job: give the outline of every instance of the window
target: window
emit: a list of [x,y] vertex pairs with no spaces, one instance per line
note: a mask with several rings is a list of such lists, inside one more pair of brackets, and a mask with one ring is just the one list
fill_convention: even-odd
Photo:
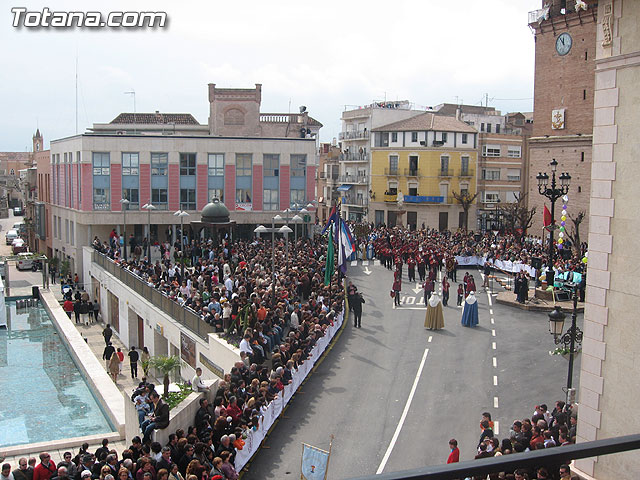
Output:
[[195,176],[196,172],[196,153],[180,153],[180,176]]
[[491,133],[492,131],[492,124],[488,123],[487,122],[486,128],[487,133]]
[[165,188],[153,188],[151,191],[151,203],[155,206],[160,210],[166,210],[168,202],[168,190]]
[[76,153],[76,162],[80,163],[81,161],[81,153],[82,152],[78,151]]
[[237,190],[236,188],[236,203],[251,203],[251,190],[249,189],[238,188]]
[[167,176],[168,160],[168,153],[162,152],[151,152],[151,174],[159,176]]
[[468,175],[469,173],[469,157],[467,156],[462,156],[461,159],[461,175]]
[[461,137],[461,143],[463,144],[467,144],[468,142],[468,134],[464,133],[463,133]]
[[507,191],[506,194],[506,202],[509,203],[517,203],[520,196],[520,192],[516,191]]
[[122,176],[131,175],[139,175],[139,153],[122,153]]
[[485,130],[485,123],[481,123],[481,132],[484,132]]
[[501,155],[500,145],[483,145],[483,153],[482,153],[484,157],[500,157]]
[[263,209],[266,211],[270,211],[279,210],[278,190],[272,189],[264,189],[263,194]]
[[418,194],[418,190],[417,186],[409,186],[408,189],[408,195],[411,196],[417,196]]
[[521,173],[520,169],[508,169],[507,172],[507,180],[510,181],[520,181],[521,177]]
[[264,176],[269,176],[274,177],[279,175],[279,154],[263,154],[263,171]]
[[64,163],[67,163],[68,159],[68,156],[67,152],[64,152]]
[[214,154],[210,153],[208,156],[208,176],[224,176],[224,154]]
[[508,149],[508,157],[511,158],[521,158],[521,146],[509,146]]
[[65,219],[65,242],[68,243],[69,243],[69,220],[67,219]]
[[109,210],[110,206],[109,189],[107,188],[94,188],[93,200],[94,206],[94,210]]
[[388,147],[389,145],[389,133],[387,132],[376,132],[375,135],[375,146],[378,147]]
[[236,154],[236,176],[252,176],[252,154]]
[[411,141],[415,143],[416,142],[418,141],[418,132],[411,132]]
[[446,143],[447,141],[447,136],[448,138],[447,132],[442,132],[441,137],[443,143]]
[[54,238],[57,238],[57,217],[55,214],[53,217],[53,234]]
[[70,223],[70,243],[73,247],[75,243],[74,238],[74,223],[72,220]]
[[290,204],[293,205],[297,204],[298,205],[303,206],[305,203],[305,190],[303,189],[291,189],[290,192]]
[[100,176],[102,175],[106,176],[110,175],[110,154],[107,152],[93,152],[93,176]]
[[462,185],[461,183],[460,188],[460,195],[465,196],[466,194],[467,196],[469,192],[468,188],[468,185]]
[[181,210],[196,210],[196,189],[189,189],[185,188],[180,190],[180,206]]
[[210,202],[214,200],[214,199],[218,199],[221,202],[225,201],[224,200],[224,190],[221,188],[216,188],[212,189],[208,189],[208,198]]
[[496,128],[495,129],[496,133],[500,133],[500,128],[501,128],[500,124],[496,124]]
[[129,210],[139,210],[139,188],[123,188],[122,193],[122,198],[129,200],[130,204],[126,207],[128,211]]
[[397,195],[397,190],[398,184],[395,182],[390,182],[388,187],[387,194],[390,195]]
[[291,177],[304,177],[306,168],[306,155],[298,154],[291,155]]
[[389,158],[389,174],[393,175],[397,174],[398,168],[398,156],[396,155],[390,155]]
[[440,157],[441,162],[440,169],[441,170],[441,174],[446,175],[450,174],[449,173],[449,160],[450,160],[449,156],[445,155],[444,155]]
[[500,170],[498,169],[483,169],[482,174],[482,178],[485,180],[500,180]]
[[59,240],[62,240],[62,226],[61,217],[58,217],[58,235]]
[[484,199],[483,199],[485,203],[497,203],[499,200],[499,193],[497,192],[493,192],[485,191],[484,194]]
[[398,136],[397,132],[392,132],[391,137],[391,141],[393,142],[397,142],[398,140]]

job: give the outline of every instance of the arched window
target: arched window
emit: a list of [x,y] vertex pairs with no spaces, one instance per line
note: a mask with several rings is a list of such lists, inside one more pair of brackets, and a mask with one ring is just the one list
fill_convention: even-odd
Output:
[[244,113],[242,110],[235,108],[231,108],[224,113],[224,125],[244,125]]
[[13,175],[11,176],[15,175],[15,173],[14,169],[11,169],[10,171],[10,175]]

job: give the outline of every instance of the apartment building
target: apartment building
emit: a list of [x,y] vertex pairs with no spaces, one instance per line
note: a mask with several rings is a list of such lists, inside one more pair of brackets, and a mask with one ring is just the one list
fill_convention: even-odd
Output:
[[341,151],[339,147],[330,143],[321,143],[319,154],[319,162],[317,172],[317,199],[318,203],[317,207],[317,216],[321,223],[326,223],[332,207],[341,199],[337,189],[340,184],[340,159]]
[[[419,228],[423,225],[430,228],[453,229],[464,227],[465,219],[463,208],[453,197],[452,192],[475,194],[477,186],[476,173],[478,150],[478,133],[475,128],[454,117],[426,112],[403,120],[373,129],[373,138],[371,172],[370,210],[376,224],[407,225],[412,229]],[[471,205],[468,215],[469,220],[475,218],[475,205]]]

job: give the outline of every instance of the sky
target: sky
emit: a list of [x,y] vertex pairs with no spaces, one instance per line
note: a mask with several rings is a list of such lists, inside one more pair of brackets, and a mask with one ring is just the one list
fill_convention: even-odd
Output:
[[[82,132],[94,123],[108,123],[121,112],[133,112],[133,96],[124,92],[135,91],[136,112],[191,113],[203,125],[208,121],[208,83],[227,88],[251,88],[257,83],[263,84],[261,112],[297,112],[301,104],[324,125],[320,133],[321,141],[331,141],[341,129],[340,114],[347,108],[382,100],[408,100],[419,106],[431,106],[446,102],[478,105],[488,98],[488,105],[504,112],[533,110],[534,37],[527,24],[527,12],[540,8],[541,0],[461,0],[445,2],[430,0],[352,0],[308,2],[284,0],[204,1],[61,1],[39,2],[24,0],[20,2],[4,2],[0,10],[0,44],[3,51],[0,72],[0,151],[30,151],[32,134],[40,127],[47,148],[50,140],[76,134],[76,70],[78,131]],[[168,19],[165,28],[15,28],[12,7],[25,7],[29,11],[98,11],[106,15],[114,11],[165,11]]]

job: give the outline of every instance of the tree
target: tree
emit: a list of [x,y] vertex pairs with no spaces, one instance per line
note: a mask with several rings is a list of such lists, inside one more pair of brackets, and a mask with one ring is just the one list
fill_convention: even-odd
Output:
[[149,359],[149,364],[160,371],[164,376],[163,380],[164,388],[164,394],[165,398],[168,394],[169,384],[170,383],[169,374],[177,368],[181,366],[182,362],[180,358],[176,355],[166,356],[160,355],[162,356],[154,356]]
[[526,234],[527,230],[532,224],[536,211],[535,207],[529,209],[526,204],[526,193],[520,194],[514,193],[515,202],[505,204],[501,209],[501,213],[504,218],[505,225],[509,227],[507,230],[511,230],[511,233],[516,234],[519,229],[521,231],[520,238],[521,238]]
[[569,219],[573,222],[571,233],[566,228],[565,231],[573,246],[574,252],[577,255],[581,255],[580,225],[586,217],[585,211],[579,211],[575,217],[570,214],[568,214]]
[[468,191],[460,192],[452,191],[452,195],[458,202],[462,207],[464,214],[464,230],[466,231],[468,228],[468,212],[471,206],[478,195],[478,192],[472,195]]

